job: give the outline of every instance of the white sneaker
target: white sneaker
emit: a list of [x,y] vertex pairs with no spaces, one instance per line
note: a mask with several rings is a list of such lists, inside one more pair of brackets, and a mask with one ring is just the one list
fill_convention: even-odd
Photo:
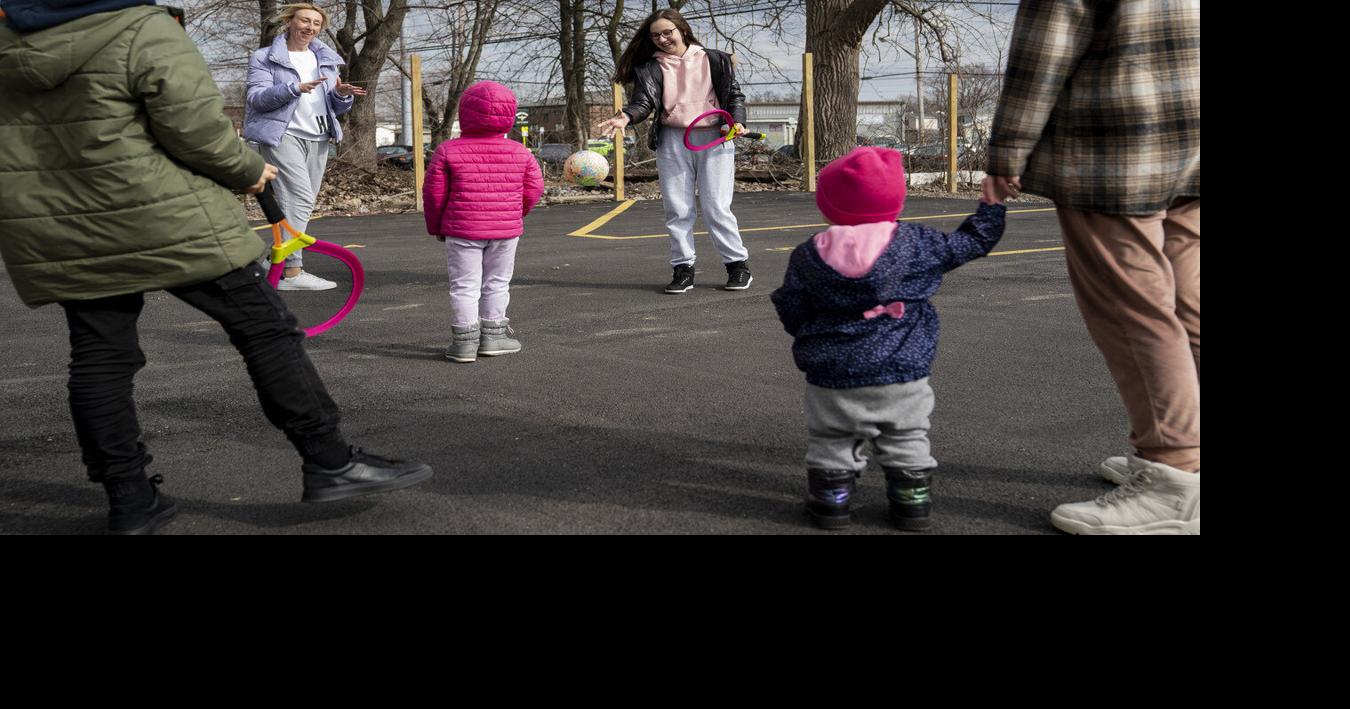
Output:
[[[1113,456],[1106,459],[1099,465],[1098,474],[1107,481],[1119,485],[1124,483],[1133,474],[1129,464],[1129,459],[1125,456]],[[1143,463],[1142,459],[1135,458]]]
[[1200,474],[1186,472],[1158,463],[1143,460],[1131,455],[1126,462],[1132,472],[1119,487],[1090,502],[1060,505],[1051,514],[1052,524],[1060,530],[1074,534],[1147,534],[1152,535],[1175,534],[1200,534]]
[[277,291],[320,291],[333,289],[337,288],[337,283],[319,277],[302,270],[296,277],[283,277],[278,283]]

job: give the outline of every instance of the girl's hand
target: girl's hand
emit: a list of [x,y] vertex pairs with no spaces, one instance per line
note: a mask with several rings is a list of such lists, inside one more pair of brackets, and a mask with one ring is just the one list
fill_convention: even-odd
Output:
[[[736,122],[735,127],[737,136],[743,134],[746,130],[744,125]],[[719,127],[723,134],[727,134],[730,129],[725,124]]]
[[987,177],[982,186],[982,191],[994,199],[992,203],[999,204],[1010,198],[1017,198],[1020,194],[1021,187],[1020,176],[1002,176],[992,175]]
[[610,131],[617,129],[622,130],[628,125],[630,121],[628,116],[624,113],[620,112],[613,117],[595,126],[596,133],[606,134]]
[[320,76],[317,80],[313,81],[300,83],[297,88],[301,94],[312,92],[316,87],[320,86],[326,82],[326,76]]
[[982,194],[979,201],[986,204],[999,205],[1003,203],[1002,198],[994,191],[994,180],[993,176],[986,176],[982,182]]

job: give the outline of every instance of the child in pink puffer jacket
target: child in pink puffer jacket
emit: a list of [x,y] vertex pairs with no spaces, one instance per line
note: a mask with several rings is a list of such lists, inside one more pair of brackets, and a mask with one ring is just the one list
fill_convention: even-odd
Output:
[[453,316],[452,327],[453,341],[445,356],[455,362],[474,362],[478,355],[492,356],[519,352],[522,344],[513,338],[506,313],[517,245],[523,230],[523,218],[537,203],[544,192],[542,173],[532,153],[521,144],[504,138],[514,125],[517,101],[509,88],[486,80],[467,88],[459,103],[460,138],[444,142],[437,149],[427,169],[423,191],[427,231],[446,244]]

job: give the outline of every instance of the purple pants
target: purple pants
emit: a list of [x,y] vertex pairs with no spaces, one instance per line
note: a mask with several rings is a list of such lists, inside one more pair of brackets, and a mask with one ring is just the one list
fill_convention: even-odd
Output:
[[492,240],[470,240],[448,237],[445,241],[447,253],[453,321],[455,327],[469,327],[482,320],[504,320],[510,299],[509,288],[514,269],[515,255],[519,238]]

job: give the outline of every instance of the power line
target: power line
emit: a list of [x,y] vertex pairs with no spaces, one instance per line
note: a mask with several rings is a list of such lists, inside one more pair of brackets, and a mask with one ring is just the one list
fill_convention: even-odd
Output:
[[[684,15],[686,20],[697,20],[761,12],[774,9],[780,6],[772,1],[761,5],[724,11],[711,11],[707,14],[699,15]],[[553,39],[557,40],[557,34],[550,32],[537,32],[533,33],[522,33],[503,37],[484,39],[483,44],[500,44]],[[408,48],[407,52],[452,49],[452,45],[441,43]],[[584,30],[587,35],[604,32],[600,28],[592,28]]]
[[[1003,78],[1005,74],[999,73],[952,72],[948,71],[926,70],[917,73],[922,76],[947,76],[954,73],[959,77],[992,77]],[[910,71],[900,73],[870,76],[860,76],[859,81],[880,80],[898,78],[913,78],[917,72]],[[803,82],[799,80],[780,80],[778,81],[756,82],[739,82],[739,86],[757,86],[787,84],[799,85]]]

